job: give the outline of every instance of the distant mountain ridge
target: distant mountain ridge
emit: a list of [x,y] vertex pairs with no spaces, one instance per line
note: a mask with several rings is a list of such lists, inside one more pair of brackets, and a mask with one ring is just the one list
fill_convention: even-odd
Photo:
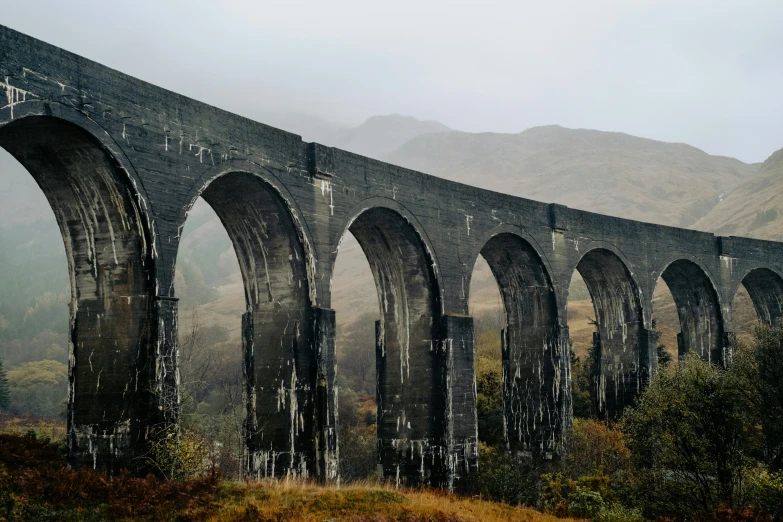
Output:
[[422,135],[452,131],[447,126],[435,121],[422,121],[412,117],[394,114],[385,116],[373,116],[357,127],[336,132],[329,141],[329,145],[352,152],[379,159],[390,153],[410,140]]
[[449,132],[419,135],[384,157],[386,161],[434,175],[493,190],[546,202],[553,202],[590,211],[661,224],[688,227],[703,217],[730,191],[754,173],[757,167],[732,158],[711,155],[686,144],[667,143],[614,132],[566,128],[553,125],[531,128],[518,134]]

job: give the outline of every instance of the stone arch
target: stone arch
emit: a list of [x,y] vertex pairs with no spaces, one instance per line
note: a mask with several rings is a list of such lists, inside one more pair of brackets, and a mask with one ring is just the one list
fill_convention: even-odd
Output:
[[644,327],[644,315],[641,303],[639,287],[625,262],[618,253],[605,247],[597,247],[589,250],[581,257],[576,267],[584,280],[592,299],[596,318],[593,359],[594,399],[598,415],[608,418],[615,418],[621,415],[624,408],[632,404],[649,376],[650,369],[649,336]]
[[247,412],[245,423],[246,460],[244,466],[251,477],[266,477],[315,474],[317,467],[314,443],[316,409],[312,391],[318,380],[318,366],[316,356],[316,312],[313,307],[312,278],[314,263],[304,231],[289,204],[268,180],[253,173],[238,171],[225,171],[209,180],[199,193],[217,214],[234,246],[242,276],[247,310],[242,319],[242,329]]
[[[748,271],[739,283],[746,288],[756,311],[759,320],[769,325],[776,326],[780,325],[783,314],[783,278],[776,270],[765,267],[758,267]],[[732,297],[732,305],[736,294],[736,290]]]
[[[365,212],[375,209],[386,209],[393,215],[398,216],[394,219],[401,219],[400,223],[406,223],[415,234],[417,241],[426,257],[430,260],[431,270],[436,281],[440,282],[440,264],[434,247],[423,226],[411,211],[395,200],[383,197],[372,197],[364,200],[352,208],[340,233],[340,237],[336,238],[338,243],[338,248],[333,251],[330,264],[333,268],[340,246],[347,230],[353,233],[353,225]],[[438,291],[437,300],[440,314],[445,314],[443,287],[439,284],[434,288]]]
[[294,227],[296,236],[301,243],[305,254],[306,267],[309,286],[309,296],[312,306],[317,306],[316,282],[316,256],[314,252],[312,235],[302,214],[296,203],[295,199],[282,182],[273,174],[267,170],[258,168],[244,160],[229,159],[209,169],[194,182],[188,193],[193,195],[189,202],[181,211],[179,215],[179,231],[181,232],[189,212],[200,196],[204,198],[204,192],[213,184],[219,181],[226,176],[240,175],[258,178],[260,186],[274,194],[288,214]]
[[[150,427],[165,422],[176,410],[176,399],[165,385],[174,376],[166,375],[167,366],[159,361],[158,327],[153,318],[157,314],[154,230],[146,213],[146,202],[128,165],[123,163],[117,148],[103,142],[108,134],[68,121],[72,115],[55,104],[45,106],[45,115],[35,114],[40,104],[23,104],[17,110],[16,119],[0,127],[0,145],[16,158],[33,176],[51,205],[62,234],[68,259],[72,297],[70,306],[71,318],[69,378],[68,443],[70,463],[110,471],[122,468],[138,469],[141,465],[137,458],[146,441]],[[89,127],[98,127],[89,120]]]
[[720,300],[714,281],[705,267],[695,259],[679,258],[668,263],[659,275],[669,287],[677,309],[681,330],[677,337],[679,358],[693,351],[704,360],[718,364],[723,364],[725,357],[724,350],[726,346]]
[[553,456],[562,452],[562,435],[569,416],[566,409],[568,347],[561,340],[555,294],[549,273],[541,255],[529,241],[514,233],[502,232],[490,237],[481,247],[480,254],[487,262],[499,287],[505,313],[505,325],[501,334],[503,373],[503,403],[507,444],[511,450],[530,452],[538,456]]
[[379,461],[385,477],[409,484],[432,483],[442,479],[447,449],[443,445],[446,429],[444,421],[446,398],[443,393],[445,370],[438,341],[442,310],[436,264],[420,228],[415,227],[414,221],[389,205],[371,206],[364,202],[358,211],[353,212],[346,228],[355,237],[368,261],[375,282],[381,319],[376,323],[377,429]]

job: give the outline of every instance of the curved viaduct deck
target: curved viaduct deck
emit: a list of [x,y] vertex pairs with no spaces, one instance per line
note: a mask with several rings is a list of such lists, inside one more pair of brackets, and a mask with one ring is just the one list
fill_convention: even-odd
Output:
[[334,315],[331,306],[331,272],[343,234],[350,229],[361,245],[373,270],[382,308],[377,333],[379,458],[386,476],[450,487],[475,468],[477,452],[472,318],[468,317],[468,290],[476,256],[484,255],[497,279],[505,302],[507,325],[503,333],[504,403],[509,447],[543,457],[558,455],[571,415],[566,309],[570,279],[575,268],[583,275],[595,303],[601,364],[596,376],[596,402],[607,417],[619,414],[655,369],[655,344],[651,330],[651,301],[656,282],[661,275],[674,295],[681,322],[680,348],[720,364],[730,352],[733,296],[741,283],[747,287],[761,318],[774,324],[783,313],[782,244],[715,235],[604,216],[477,189],[302,140],[298,136],[257,123],[151,85],[4,27],[0,29],[0,144],[22,162],[39,183],[57,216],[68,254],[72,285],[69,444],[71,462],[107,469],[139,467],[144,449],[161,427],[176,419],[178,402],[176,361],[177,307],[174,271],[180,234],[191,206],[200,195],[215,209],[233,241],[245,283],[247,311],[243,318],[247,404],[245,468],[253,475],[304,474],[335,478],[337,462]]

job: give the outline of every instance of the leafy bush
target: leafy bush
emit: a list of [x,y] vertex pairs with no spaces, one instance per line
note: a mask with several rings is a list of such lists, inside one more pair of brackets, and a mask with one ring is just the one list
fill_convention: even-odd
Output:
[[720,505],[735,506],[741,498],[743,480],[753,463],[754,437],[748,412],[752,410],[747,403],[739,382],[731,373],[692,356],[676,366],[658,371],[645,393],[641,395],[636,406],[626,411],[622,426],[631,455],[637,500],[648,517],[669,516],[688,518],[697,513],[710,513]]
[[748,412],[753,415],[749,421],[750,426],[760,425],[762,429],[762,438],[761,443],[764,461],[769,465],[772,471],[783,471],[783,378],[783,329],[770,327],[762,324],[755,328],[753,343],[747,346],[741,344],[735,352],[733,372],[739,380],[739,384],[744,396],[748,398]]
[[608,501],[616,496],[610,487],[609,477],[602,475],[594,475],[581,477],[577,480],[565,479],[562,473],[543,474],[544,483],[542,489],[542,507],[547,512],[561,517],[569,515],[599,522],[634,522],[643,520],[641,512],[637,509],[629,508],[616,501]]
[[503,389],[503,381],[500,361],[487,357],[479,356],[476,361],[477,410],[477,415],[481,416],[486,413],[503,407],[503,403],[502,391]]
[[505,450],[504,446],[491,446],[481,443],[479,454],[479,472],[473,486],[476,493],[489,500],[507,503],[513,505],[534,505],[538,502],[540,482],[540,471],[535,465],[530,458],[517,453],[513,454]]
[[783,473],[769,473],[765,470],[760,470],[756,473],[752,473],[748,478],[748,482],[745,495],[745,504],[764,513],[773,514],[783,517]]
[[565,479],[562,473],[550,473],[542,475],[541,498],[541,506],[545,512],[559,516],[565,516],[568,511],[568,505],[567,498],[569,481]]
[[361,398],[349,388],[340,388],[340,396],[338,404],[338,431],[340,451],[339,471],[341,479],[345,481],[351,481],[376,478],[377,470],[377,451],[376,414],[377,408],[374,399],[369,397]]
[[575,479],[582,476],[599,473],[611,476],[617,472],[626,470],[630,467],[631,454],[626,444],[623,432],[609,425],[605,422],[588,419],[575,419],[573,428],[568,439],[569,449],[567,458],[569,475]]
[[172,426],[160,440],[151,447],[148,457],[150,464],[168,479],[183,480],[203,476],[210,470],[210,450],[209,443],[201,436],[194,431],[186,430],[179,431]]
[[599,514],[596,520],[599,522],[640,522],[644,519],[640,510],[633,508],[628,508],[619,503],[615,503],[605,507]]
[[478,417],[478,432],[479,440],[491,446],[496,445],[503,445],[505,442],[504,417],[504,413],[502,407],[487,411]]
[[585,518],[592,520],[597,520],[600,515],[605,509],[603,498],[599,493],[586,488],[577,486],[568,496],[568,506],[567,510],[569,514],[576,517]]

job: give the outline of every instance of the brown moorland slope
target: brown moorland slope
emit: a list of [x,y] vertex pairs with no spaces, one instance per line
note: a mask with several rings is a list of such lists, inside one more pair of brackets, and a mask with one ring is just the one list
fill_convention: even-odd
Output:
[[387,161],[445,178],[518,196],[631,219],[676,226],[689,226],[705,215],[727,193],[755,172],[757,167],[732,158],[710,155],[690,145],[657,141],[619,133],[551,126],[531,128],[518,134],[449,132],[419,135],[385,157]]
[[746,179],[733,190],[701,220],[695,224],[694,228],[724,235],[744,236],[779,241],[783,238],[783,148],[770,156],[761,166],[756,173]]

